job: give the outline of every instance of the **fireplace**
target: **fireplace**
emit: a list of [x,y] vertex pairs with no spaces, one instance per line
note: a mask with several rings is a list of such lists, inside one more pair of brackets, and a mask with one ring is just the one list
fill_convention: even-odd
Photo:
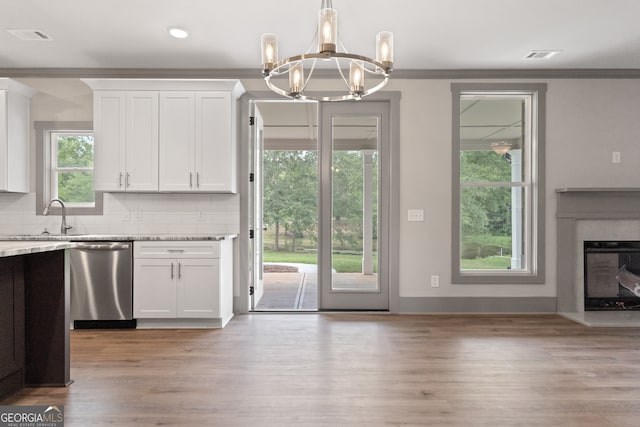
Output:
[[[640,188],[564,188],[556,190],[556,248],[557,260],[556,267],[557,307],[558,313],[568,318],[589,326],[622,327],[640,327],[640,310],[632,309],[609,309],[585,310],[585,269],[584,242],[624,242],[629,241],[640,242]],[[610,282],[608,290],[600,289],[609,298],[616,285],[616,282]],[[609,264],[605,269],[613,270],[614,258],[610,257]],[[623,301],[628,306],[634,306],[633,301]],[[622,267],[617,261],[616,269]],[[601,273],[610,277],[612,273]]]
[[584,311],[610,310],[640,310],[640,241],[584,241]]

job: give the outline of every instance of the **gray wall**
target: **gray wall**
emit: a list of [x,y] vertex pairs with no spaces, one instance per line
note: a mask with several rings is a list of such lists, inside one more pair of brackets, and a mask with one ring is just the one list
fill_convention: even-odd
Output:
[[[503,82],[542,82],[548,84],[547,98],[546,219],[546,282],[540,285],[453,285],[450,280],[451,174],[451,80],[442,79],[424,80],[392,80],[386,89],[401,92],[400,109],[400,147],[401,171],[400,216],[402,220],[397,238],[400,244],[400,297],[416,300],[415,307],[425,297],[431,302],[425,306],[433,307],[433,298],[448,298],[441,301],[457,297],[497,298],[543,300],[552,300],[556,295],[556,252],[555,187],[634,187],[640,182],[640,79],[603,79],[499,80]],[[60,110],[60,105],[46,106],[47,96],[40,95],[34,119],[42,120],[83,120],[91,116],[77,107],[87,102],[80,94],[78,105],[70,104]],[[407,209],[425,209],[425,222],[407,222]],[[265,91],[265,84],[260,78],[242,81],[248,91]],[[611,151],[621,151],[623,161],[617,165],[611,162]],[[440,288],[431,288],[429,278],[433,274],[440,275]],[[482,310],[491,311],[490,305],[482,304]],[[20,79],[28,84],[30,79]],[[513,311],[527,311],[521,308]]]

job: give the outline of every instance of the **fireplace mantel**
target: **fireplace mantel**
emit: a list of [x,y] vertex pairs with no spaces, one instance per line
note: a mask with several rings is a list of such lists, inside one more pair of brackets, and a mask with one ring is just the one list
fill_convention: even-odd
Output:
[[557,209],[556,218],[561,219],[640,219],[640,188],[562,188],[556,189],[557,197]]
[[[577,241],[578,222],[582,220],[611,221],[640,221],[640,188],[582,188],[564,188],[556,189],[557,203],[556,214],[557,238],[556,242],[557,256],[557,309],[560,314],[578,313],[580,317],[584,317],[582,283],[577,283],[576,272],[579,258],[582,264],[582,252]],[[623,314],[625,318],[632,317],[638,319],[637,324],[624,322],[618,326],[640,326],[640,312],[631,313],[627,312],[621,313],[610,312],[609,317],[618,319]],[[602,321],[602,326],[615,326]],[[630,239],[640,240],[637,236]]]

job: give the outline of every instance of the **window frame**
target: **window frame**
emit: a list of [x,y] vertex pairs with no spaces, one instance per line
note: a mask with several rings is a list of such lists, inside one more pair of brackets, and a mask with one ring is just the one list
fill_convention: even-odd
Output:
[[[545,200],[544,193],[545,189],[544,170],[545,148],[546,84],[542,83],[452,83],[452,216],[451,275],[453,284],[541,284],[545,282]],[[461,203],[460,158],[461,143],[460,138],[460,101],[462,95],[531,95],[531,113],[528,125],[531,129],[531,145],[524,148],[527,152],[525,185],[516,185],[525,190],[523,197],[527,198],[525,205],[527,209],[524,218],[526,229],[525,234],[530,236],[525,251],[527,255],[527,270],[461,270],[460,265],[461,242],[460,217]],[[490,187],[498,187],[501,183],[490,183]],[[473,183],[465,187],[474,187]],[[509,186],[513,188],[513,183]]]
[[[52,198],[52,157],[53,153],[52,140],[52,134],[69,133],[86,133],[93,132],[93,123],[86,121],[57,121],[53,122],[45,121],[35,121],[36,139],[36,215],[42,215],[44,208]],[[70,205],[66,207],[66,215],[103,215],[103,193],[95,190],[95,204],[91,206]],[[61,215],[61,208],[55,203],[51,208],[49,214],[54,215]]]

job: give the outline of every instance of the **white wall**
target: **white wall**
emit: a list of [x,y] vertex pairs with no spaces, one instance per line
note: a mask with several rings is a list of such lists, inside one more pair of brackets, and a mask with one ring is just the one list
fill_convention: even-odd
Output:
[[[400,297],[552,297],[556,295],[555,262],[555,189],[562,187],[639,187],[640,179],[640,80],[583,79],[531,80],[526,81],[547,83],[546,230],[546,282],[541,285],[452,285],[450,279],[451,249],[451,80],[392,80],[384,90],[401,91],[400,112],[400,205],[401,226],[398,238],[400,243]],[[126,232],[130,231],[172,233],[238,231],[238,196],[202,195],[123,195],[106,195],[105,219],[73,217],[69,222],[83,232]],[[58,218],[47,219],[33,215],[34,196],[0,194],[0,233],[11,231],[28,232],[46,225],[53,227],[59,226]],[[91,120],[83,95],[77,95],[78,105],[68,101],[61,104],[39,93],[34,99],[34,117],[38,120]],[[406,222],[407,209],[425,209],[425,222]],[[262,79],[242,80],[248,91],[267,91]],[[142,211],[144,222],[139,223],[123,220],[126,212]],[[428,277],[433,274],[440,274],[440,288],[431,288]],[[621,151],[621,164],[611,164],[611,151]],[[198,222],[199,211],[206,212],[206,223]]]

